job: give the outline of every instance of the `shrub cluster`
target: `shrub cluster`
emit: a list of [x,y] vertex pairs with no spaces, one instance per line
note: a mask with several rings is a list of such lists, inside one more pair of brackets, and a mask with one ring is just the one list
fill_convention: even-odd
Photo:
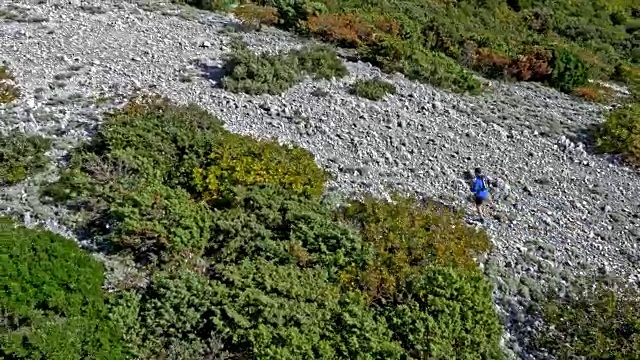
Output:
[[[637,5],[633,0],[607,1],[576,0],[571,2],[527,1],[510,0],[506,1],[465,0],[461,1],[415,0],[404,1],[358,0],[337,1],[319,0],[259,0],[256,4],[274,11],[278,21],[268,20],[278,26],[343,46],[356,48],[365,60],[380,64],[390,71],[399,71],[416,79],[459,91],[476,90],[475,80],[460,65],[481,71],[485,76],[514,78],[525,81],[541,81],[569,93],[576,87],[584,83],[584,75],[604,80],[611,77],[618,65],[637,65],[640,58],[637,42],[640,37],[640,30]],[[206,8],[211,8],[207,1]]]
[[21,132],[15,131],[5,136],[0,136],[0,185],[11,185],[24,180],[28,177],[43,169],[48,162],[48,158],[43,154],[51,148],[51,140],[37,136],[29,136]]
[[4,359],[45,359],[60,360],[90,358],[99,359],[127,359],[128,354],[118,327],[108,319],[108,310],[105,305],[102,285],[104,278],[102,264],[83,251],[72,241],[41,229],[29,229],[15,224],[12,220],[0,217],[0,289],[0,357]]
[[545,302],[542,311],[545,326],[539,332],[535,342],[538,347],[546,350],[558,358],[566,359],[574,358],[611,359],[633,359],[640,358],[640,299],[638,291],[623,286],[615,290],[599,280],[595,285],[588,288],[581,294],[559,297],[554,294],[550,294],[550,298]]
[[350,88],[350,92],[355,95],[375,101],[382,99],[386,94],[396,94],[396,89],[394,84],[377,78],[375,79],[366,79],[368,80],[360,79],[355,81]]
[[311,46],[298,50],[294,50],[286,53],[273,55],[269,54],[256,54],[251,52],[245,43],[235,41],[232,45],[232,51],[227,57],[225,67],[225,76],[222,80],[222,85],[225,89],[236,93],[241,92],[254,95],[261,94],[280,94],[301,80],[304,73],[320,78],[329,79],[333,77],[341,78],[347,74],[347,70],[334,51],[327,47],[321,46]]
[[175,106],[158,98],[138,99],[109,116],[92,142],[72,153],[70,165],[59,181],[46,190],[49,196],[90,213],[84,226],[92,228],[117,248],[140,260],[158,259],[145,265],[150,274],[148,287],[118,290],[108,304],[111,316],[133,356],[144,359],[159,358],[201,359],[206,358],[312,359],[358,358],[373,359],[439,358],[502,358],[499,345],[502,330],[491,301],[492,288],[476,267],[472,257],[489,250],[488,236],[468,227],[454,211],[400,196],[390,203],[368,198],[362,201],[352,201],[335,210],[320,197],[327,175],[317,167],[311,155],[304,151],[227,133],[215,117],[193,106]]
[[632,163],[640,166],[640,103],[635,102],[619,108],[608,115],[605,121],[596,132],[596,144],[599,151],[608,153],[621,154]]
[[0,104],[7,104],[12,102],[19,98],[21,94],[18,88],[15,83],[15,77],[11,72],[6,65],[0,65]]

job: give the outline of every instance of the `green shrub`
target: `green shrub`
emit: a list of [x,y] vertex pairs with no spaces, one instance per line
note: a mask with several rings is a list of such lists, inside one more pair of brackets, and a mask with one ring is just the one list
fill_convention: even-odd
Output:
[[11,185],[22,181],[40,171],[43,170],[48,162],[45,152],[49,150],[51,146],[51,141],[40,136],[29,136],[21,132],[15,131],[5,136],[0,136],[0,185]]
[[7,104],[13,102],[19,98],[21,94],[19,89],[15,84],[15,78],[6,65],[0,65],[0,104]]
[[301,80],[304,73],[308,73],[318,79],[329,79],[335,77],[340,78],[349,73],[334,51],[327,47],[321,46],[312,46],[276,55],[262,54],[255,54],[250,51],[245,43],[235,42],[231,53],[226,60],[225,70],[226,74],[222,81],[222,85],[226,90],[237,93],[241,92],[253,95],[264,94],[280,94]]
[[478,268],[473,257],[490,250],[490,242],[486,234],[466,225],[462,219],[460,214],[437,204],[420,204],[410,197],[394,196],[394,203],[381,203],[371,198],[367,198],[361,202],[353,202],[348,206],[343,208],[338,218],[356,225],[360,230],[364,241],[373,245],[377,252],[372,261],[363,268],[353,267],[342,274],[342,282],[349,287],[355,286],[368,293],[372,299],[385,300],[393,297],[398,290],[403,287],[405,280],[422,272],[425,266],[432,265],[452,266],[472,271]]
[[410,79],[459,92],[477,93],[481,91],[481,83],[474,77],[472,73],[464,69],[454,61],[443,54],[419,49],[405,41],[401,41],[390,38],[382,39],[360,50],[362,58],[379,67],[384,71],[389,73],[398,72],[405,74]]
[[383,98],[387,94],[396,94],[396,89],[394,84],[380,79],[370,79],[366,80],[360,79],[355,81],[352,85],[350,89],[350,93],[370,100],[377,101]]
[[536,345],[548,351],[553,355],[561,359],[576,358],[607,359],[635,359],[640,358],[640,297],[637,290],[625,288],[613,290],[598,283],[595,288],[586,289],[584,294],[567,296],[562,298],[552,293],[543,305],[543,317],[545,326],[539,331],[536,339]]
[[304,72],[311,74],[317,79],[322,79],[341,78],[347,75],[348,71],[346,67],[338,57],[334,49],[324,46],[316,46],[307,47],[293,53],[298,60],[298,62]]
[[573,53],[564,49],[559,50],[555,50],[552,60],[552,66],[553,70],[549,81],[551,86],[569,94],[576,87],[586,84],[588,81],[588,70],[583,60]]
[[225,66],[225,76],[222,80],[222,84],[223,88],[229,91],[237,93],[241,92],[253,95],[262,94],[279,94],[288,89],[299,81],[301,77],[301,70],[296,58],[287,53],[274,55],[266,54],[255,54],[249,50],[245,44],[235,43],[232,48],[232,53],[227,56]]
[[214,146],[202,166],[194,170],[194,183],[197,190],[206,199],[213,199],[224,196],[224,192],[235,185],[246,185],[273,184],[305,196],[320,196],[324,190],[324,185],[328,177],[328,173],[317,166],[314,156],[306,150],[298,146],[291,145],[286,147],[280,145],[275,141],[257,141],[245,136],[233,134],[228,134],[219,143]]
[[622,154],[628,160],[633,163],[640,165],[640,103],[633,103],[619,108],[608,115],[605,121],[596,132],[596,144],[599,151],[607,153]]
[[502,327],[495,313],[492,301],[492,286],[478,273],[463,272],[444,267],[429,267],[410,280],[407,285],[398,295],[400,305],[383,309],[389,327],[411,357],[418,359],[443,359],[448,358],[463,359],[467,358],[490,359],[504,359],[500,346]]
[[0,275],[2,279],[0,295],[0,334],[0,357],[8,359],[123,359],[127,358],[127,352],[116,327],[108,319],[102,289],[104,279],[102,265],[83,251],[73,242],[47,231],[18,226],[6,218],[0,218]]

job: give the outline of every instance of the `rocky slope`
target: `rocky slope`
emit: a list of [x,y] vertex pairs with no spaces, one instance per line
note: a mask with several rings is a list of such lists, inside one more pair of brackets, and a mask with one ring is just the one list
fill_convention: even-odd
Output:
[[[580,141],[586,129],[602,120],[605,107],[585,102],[535,84],[494,84],[484,95],[476,97],[456,95],[404,79],[401,75],[387,76],[365,63],[346,63],[351,75],[338,81],[305,81],[280,96],[251,96],[230,94],[216,87],[224,54],[232,35],[240,35],[257,51],[277,52],[302,45],[304,41],[282,32],[270,29],[259,33],[237,33],[237,24],[228,17],[155,2],[81,5],[65,2],[3,1],[0,10],[0,59],[9,62],[24,95],[17,103],[0,110],[0,133],[16,128],[29,133],[38,133],[54,139],[55,147],[50,155],[59,165],[67,149],[90,135],[102,112],[112,102],[121,102],[136,89],[149,89],[180,102],[194,102],[219,115],[231,131],[300,144],[315,154],[319,162],[335,176],[332,189],[344,194],[366,191],[382,196],[394,189],[434,197],[469,210],[469,222],[475,217],[463,173],[478,165],[510,185],[510,194],[494,204],[491,218],[484,225],[494,239],[495,249],[484,262],[484,269],[496,284],[495,301],[507,324],[506,346],[521,358],[540,358],[544,356],[527,349],[527,339],[536,322],[526,310],[546,286],[564,287],[573,279],[598,272],[626,277],[637,282],[640,265],[640,175],[606,157],[592,155]],[[26,223],[39,222],[70,237],[63,224],[67,220],[64,211],[40,203],[37,193],[39,184],[56,177],[55,165],[50,171],[3,190],[0,196],[0,211],[21,215]],[[399,92],[376,103],[349,95],[348,87],[356,78],[368,78],[380,75],[395,83]]]

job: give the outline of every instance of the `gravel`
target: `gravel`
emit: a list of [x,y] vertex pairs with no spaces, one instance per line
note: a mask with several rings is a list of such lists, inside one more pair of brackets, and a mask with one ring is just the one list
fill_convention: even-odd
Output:
[[[1,191],[0,211],[20,216],[26,224],[39,224],[71,238],[73,234],[64,226],[73,220],[64,210],[40,203],[38,186],[54,179],[68,149],[91,136],[103,110],[122,103],[136,90],[149,89],[182,103],[194,102],[220,116],[230,131],[301,145],[316,155],[318,162],[334,175],[329,189],[344,194],[363,192],[385,197],[392,189],[432,197],[466,209],[469,222],[487,228],[496,248],[481,262],[487,274],[496,284],[495,303],[506,324],[505,345],[513,356],[525,359],[546,358],[528,347],[527,339],[538,324],[529,310],[547,287],[570,289],[572,279],[597,272],[638,282],[640,262],[640,175],[609,157],[592,155],[584,142],[586,130],[603,120],[606,106],[588,103],[536,84],[493,83],[485,94],[473,97],[457,95],[409,81],[399,74],[390,76],[365,63],[346,62],[350,75],[341,80],[317,81],[307,79],[280,96],[252,96],[228,93],[217,87],[222,60],[232,36],[241,36],[256,52],[278,52],[302,46],[305,40],[271,28],[258,33],[238,32],[238,23],[229,17],[158,2],[69,2],[0,1],[0,60],[8,62],[24,95],[18,102],[0,109],[0,134],[16,129],[53,138],[52,167],[46,172]],[[480,165],[490,176],[499,178],[510,190],[493,203],[490,218],[480,225],[476,220],[464,173]],[[375,103],[349,94],[348,88],[354,81],[379,76],[395,84],[398,93]]]

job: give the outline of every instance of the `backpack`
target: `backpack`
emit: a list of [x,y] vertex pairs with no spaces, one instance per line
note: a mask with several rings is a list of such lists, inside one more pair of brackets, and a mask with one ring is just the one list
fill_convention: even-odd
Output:
[[[490,184],[489,180],[485,175],[481,175],[479,178],[481,179],[482,183],[482,189],[481,187],[480,191],[485,191],[490,190]],[[477,178],[476,176],[476,180],[478,179],[478,176]]]

